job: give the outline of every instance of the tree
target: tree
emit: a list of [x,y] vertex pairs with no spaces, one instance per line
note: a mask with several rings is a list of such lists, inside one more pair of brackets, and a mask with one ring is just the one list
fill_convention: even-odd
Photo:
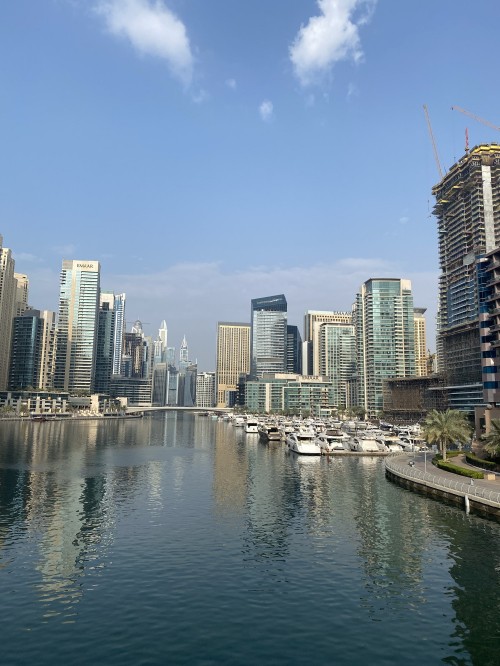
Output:
[[491,422],[491,429],[488,435],[483,437],[484,445],[484,449],[492,458],[500,457],[500,420],[493,419]]
[[449,409],[445,411],[432,410],[428,415],[424,423],[424,434],[427,441],[431,444],[438,444],[442,455],[443,460],[446,460],[446,452],[449,445],[455,442],[463,444],[469,441],[471,432],[470,426],[464,414],[456,410]]

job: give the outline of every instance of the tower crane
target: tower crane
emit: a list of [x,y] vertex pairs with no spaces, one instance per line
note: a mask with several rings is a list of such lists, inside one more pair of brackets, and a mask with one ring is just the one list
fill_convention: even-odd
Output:
[[462,108],[458,106],[452,106],[451,109],[458,111],[487,126],[497,131],[500,131],[500,127],[499,127],[488,121]]
[[443,177],[443,173],[440,162],[436,144],[433,133],[427,106],[424,103],[423,107],[426,118],[429,133],[433,147],[435,159],[439,174],[441,181]]

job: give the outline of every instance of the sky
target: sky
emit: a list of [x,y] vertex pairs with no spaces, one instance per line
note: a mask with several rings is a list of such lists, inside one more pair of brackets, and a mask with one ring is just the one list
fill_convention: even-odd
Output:
[[168,344],[178,349],[185,333],[192,360],[198,360],[200,370],[214,370],[217,321],[250,321],[250,299],[284,293],[288,301],[289,323],[302,327],[305,310],[350,310],[360,284],[372,277],[402,277],[412,279],[415,306],[428,307],[428,346],[433,350],[438,278],[437,236],[431,189],[440,179],[422,105],[427,105],[442,169],[447,170],[464,152],[466,127],[471,145],[499,141],[498,131],[451,108],[455,105],[500,126],[498,75],[499,0],[179,0],[18,0],[2,4],[0,11],[0,114],[2,120],[0,162],[0,231],[16,262],[16,271],[30,276],[30,304],[35,308],[57,310],[62,259],[100,260],[102,289],[127,293],[127,329],[139,318],[153,337],[165,318],[169,331]]

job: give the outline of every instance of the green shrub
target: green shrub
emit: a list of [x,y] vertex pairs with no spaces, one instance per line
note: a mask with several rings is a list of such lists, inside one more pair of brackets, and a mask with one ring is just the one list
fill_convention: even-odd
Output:
[[488,470],[493,470],[496,468],[496,464],[494,462],[482,459],[478,457],[473,454],[468,453],[465,457],[467,462],[472,465]]
[[436,457],[433,461],[439,469],[447,471],[463,476],[470,478],[480,479],[484,479],[484,475],[483,472],[472,470],[454,465],[448,461],[444,461]]

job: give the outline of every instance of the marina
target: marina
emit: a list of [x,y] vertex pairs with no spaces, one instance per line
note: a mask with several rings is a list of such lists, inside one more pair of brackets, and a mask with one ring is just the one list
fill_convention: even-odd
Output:
[[496,632],[499,604],[500,525],[402,488],[385,477],[386,463],[399,457],[356,454],[333,456],[304,456],[291,453],[283,441],[270,445],[227,420],[182,413],[152,414],[136,420],[63,421],[44,423],[1,422],[0,427],[0,528],[1,534],[0,601],[9,611],[4,618],[3,662],[10,665],[33,663],[177,664],[233,663],[256,664],[353,663],[353,646],[362,646],[362,660],[371,664],[398,663],[401,657],[401,636],[405,636],[405,664],[453,663],[493,665],[497,656],[490,639]]

